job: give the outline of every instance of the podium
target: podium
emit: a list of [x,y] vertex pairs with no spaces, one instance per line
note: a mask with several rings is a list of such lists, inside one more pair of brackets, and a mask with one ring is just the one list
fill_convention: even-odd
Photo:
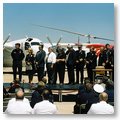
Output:
[[106,69],[102,66],[98,66],[94,69],[92,69],[93,73],[93,81],[95,81],[95,78],[96,74],[103,75],[105,75],[105,72],[109,71],[110,73],[110,79],[112,79],[112,74],[113,70],[111,69]]

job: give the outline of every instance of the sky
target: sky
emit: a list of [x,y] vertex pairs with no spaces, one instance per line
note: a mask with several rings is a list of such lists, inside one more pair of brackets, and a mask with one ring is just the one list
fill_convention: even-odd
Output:
[[[62,37],[62,41],[60,42],[71,42],[76,43],[78,40],[78,35],[75,35],[53,30],[42,28],[35,26],[32,25],[35,24],[52,27],[62,29],[69,30],[74,32],[78,32],[84,34],[90,34],[94,36],[111,39],[114,40],[114,4],[110,3],[86,3],[88,4],[80,3],[62,3],[45,3],[47,4],[39,3],[4,3],[3,6],[3,35],[4,39],[8,36],[9,32],[11,35],[11,40],[21,39],[25,37],[25,36],[38,38],[44,42],[48,42],[46,36],[47,35],[48,35],[52,42],[57,42],[59,39],[61,35]],[[112,42],[99,40],[95,39],[91,39],[92,44],[93,43],[114,43]],[[83,43],[87,42],[88,39],[85,37],[81,37],[80,35],[80,42]]]

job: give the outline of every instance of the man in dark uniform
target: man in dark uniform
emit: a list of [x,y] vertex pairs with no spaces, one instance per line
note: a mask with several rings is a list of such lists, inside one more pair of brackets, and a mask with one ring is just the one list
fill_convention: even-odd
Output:
[[[110,49],[110,45],[108,44],[105,45],[105,50],[104,51],[106,54],[106,60],[105,65],[105,69],[112,69],[111,65],[113,64],[113,61],[112,63],[114,55],[113,54],[114,52]],[[110,72],[109,73],[110,75]],[[106,72],[106,74],[107,74],[107,73]]]
[[79,84],[79,71],[81,75],[81,84],[83,84],[84,72],[85,58],[85,51],[82,50],[82,45],[78,45],[78,50],[76,52],[76,83]]
[[88,77],[90,80],[90,82],[93,82],[93,73],[92,69],[96,69],[95,68],[97,64],[97,58],[95,50],[94,52],[94,47],[91,47],[90,50],[91,51],[87,53],[86,61],[86,65]]
[[57,48],[57,54],[56,61],[55,74],[55,85],[58,77],[56,76],[58,75],[59,76],[59,80],[61,85],[64,83],[65,69],[65,60],[66,56],[63,48],[59,48],[58,50]]
[[108,44],[105,45],[105,50],[104,51],[106,54],[106,60],[105,67],[106,69],[110,69],[111,68],[111,64],[110,61],[111,63],[110,59],[111,53],[110,45]]
[[11,56],[13,60],[13,67],[12,65],[13,69],[13,76],[14,82],[16,80],[17,68],[18,70],[19,78],[20,82],[22,78],[22,60],[23,60],[25,56],[23,52],[20,48],[20,43],[16,43],[15,45],[15,49],[12,51]]
[[37,71],[38,75],[38,81],[42,81],[42,79],[44,76],[45,60],[46,54],[44,50],[43,49],[44,45],[42,43],[39,47],[39,50],[36,54],[35,60],[36,64]]
[[68,51],[66,53],[66,63],[68,72],[68,76],[69,82],[68,84],[74,84],[75,80],[74,72],[75,60],[76,59],[75,50],[74,51],[73,46],[69,45],[68,45],[67,49],[68,47]]
[[104,47],[101,47],[100,49],[100,53],[98,59],[98,66],[105,66],[106,58],[106,54],[104,50]]

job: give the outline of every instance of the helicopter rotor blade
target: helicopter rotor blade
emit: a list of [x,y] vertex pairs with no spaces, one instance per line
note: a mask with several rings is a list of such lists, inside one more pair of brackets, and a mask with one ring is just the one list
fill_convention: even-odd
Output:
[[34,24],[32,25],[36,26],[49,29],[60,31],[68,33],[74,34],[82,36],[86,36],[83,34],[79,33],[66,30],[62,29],[55,28],[51,27],[43,26]]
[[53,46],[52,42],[47,34],[46,37],[51,45]]
[[115,40],[107,39],[108,38],[95,37],[89,34],[88,35],[79,33],[78,32],[74,32],[62,29],[52,27],[44,26],[35,24],[31,24],[38,27],[40,27],[50,29],[59,31],[68,33],[77,35],[81,36],[86,37],[89,39],[91,38],[105,40],[109,41],[113,41]]
[[11,35],[10,33],[7,38],[4,40],[3,45],[5,45],[5,44],[9,39]]

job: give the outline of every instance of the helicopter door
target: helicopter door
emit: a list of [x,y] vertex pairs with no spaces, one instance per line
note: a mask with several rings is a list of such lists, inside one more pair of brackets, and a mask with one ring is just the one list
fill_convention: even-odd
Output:
[[25,50],[29,50],[27,49],[30,48],[30,44],[27,42],[25,42]]

